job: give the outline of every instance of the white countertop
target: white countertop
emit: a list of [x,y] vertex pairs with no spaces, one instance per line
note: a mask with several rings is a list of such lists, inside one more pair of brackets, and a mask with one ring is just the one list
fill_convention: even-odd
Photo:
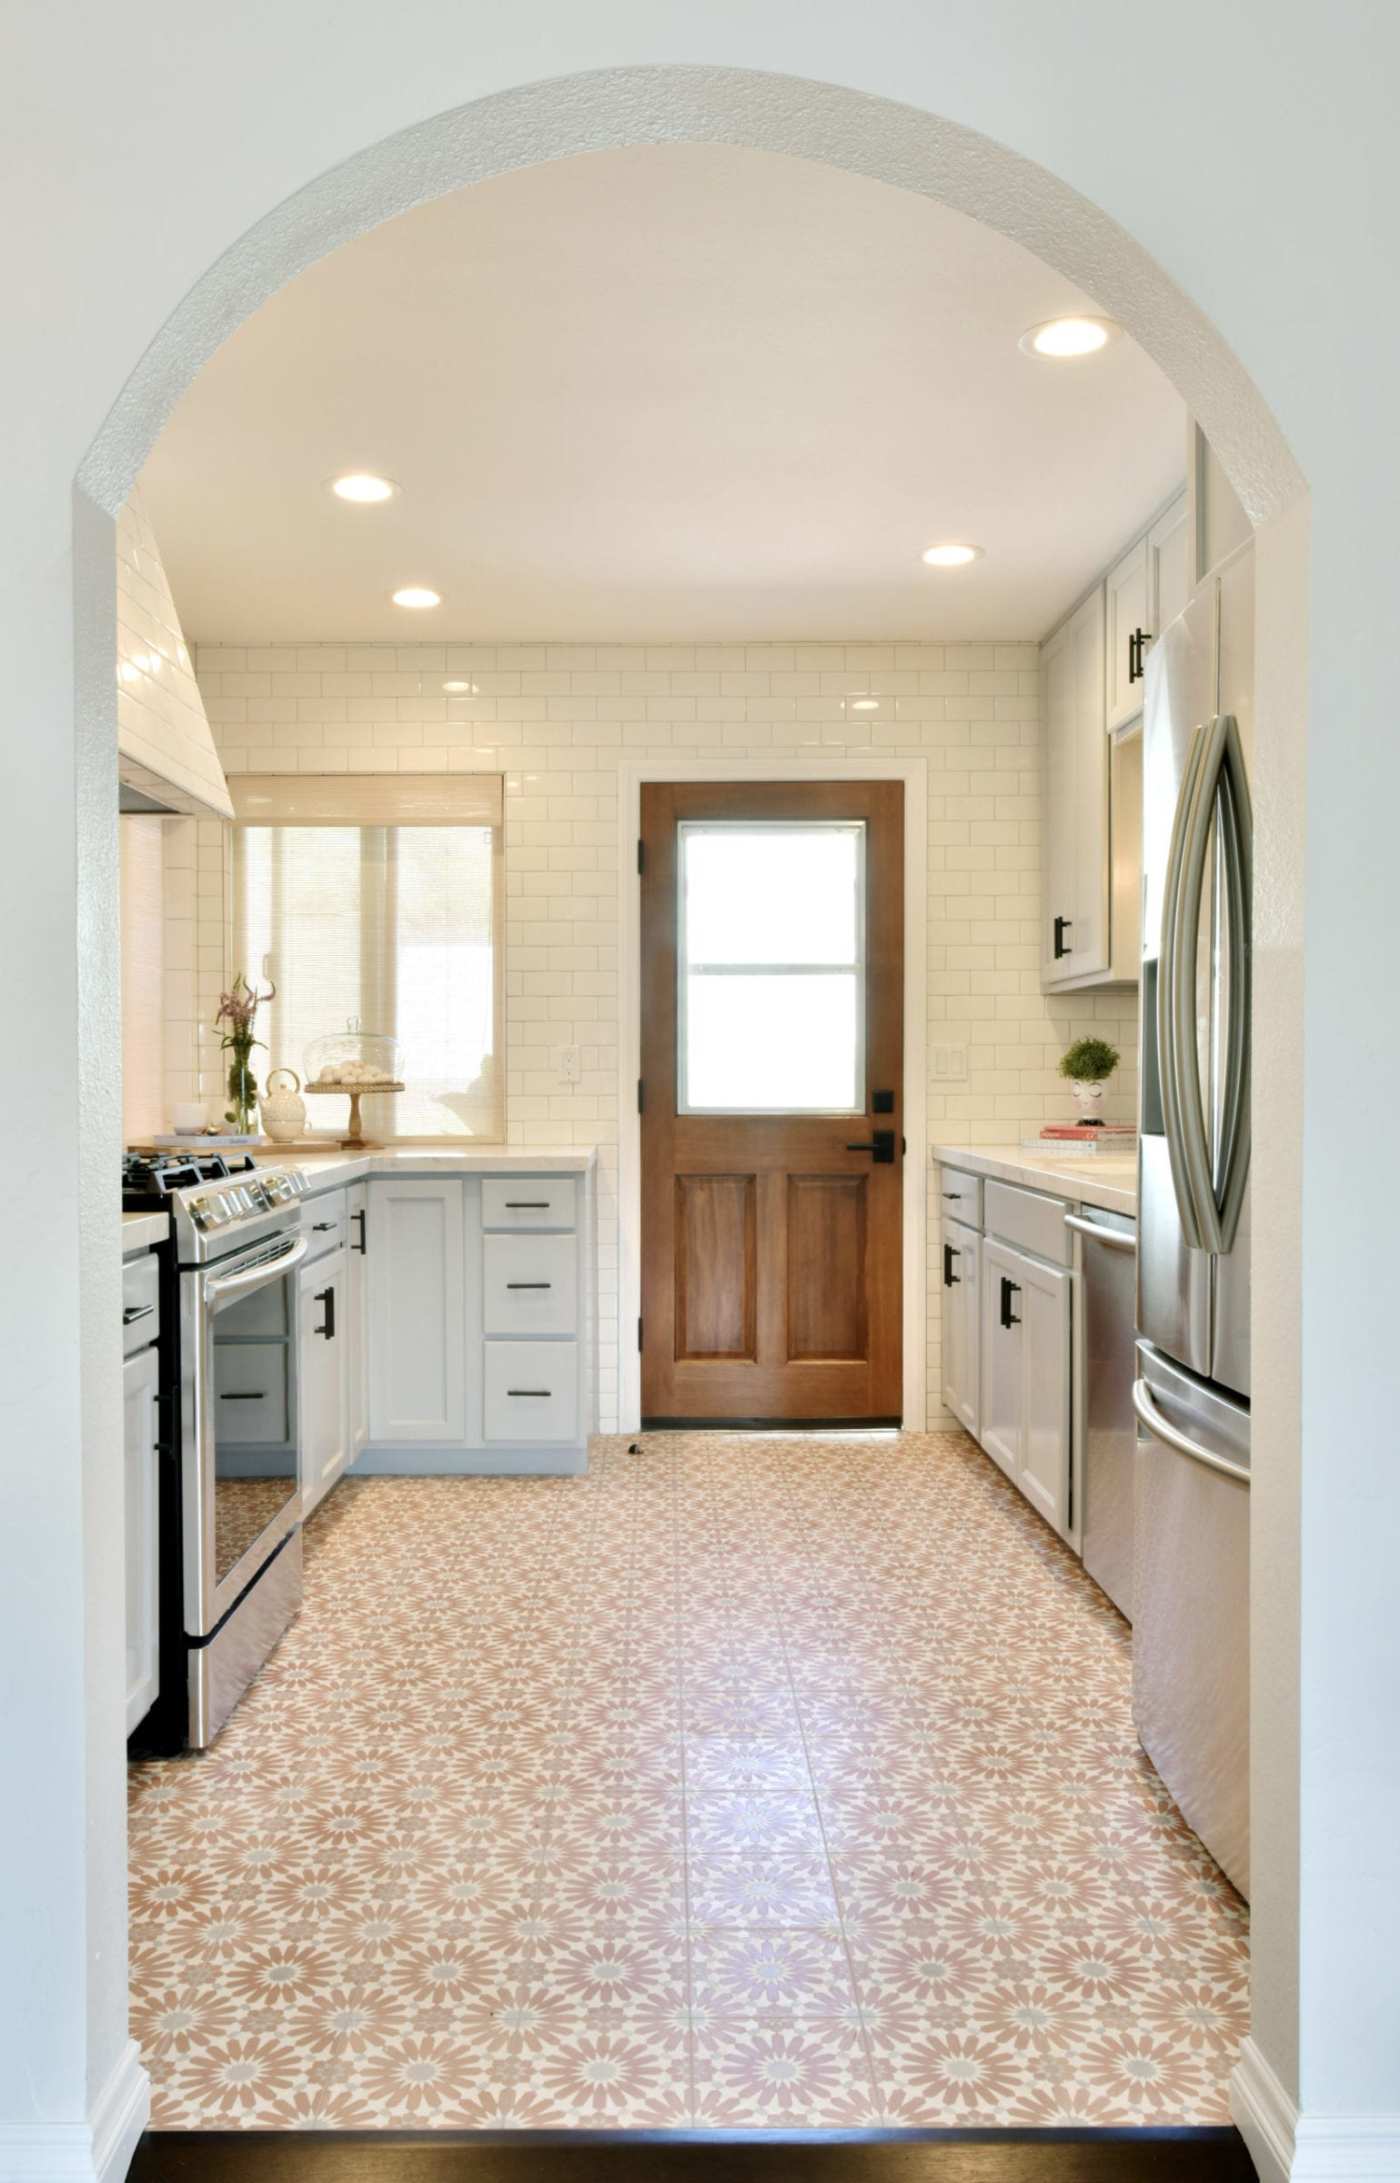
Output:
[[1116,1153],[1061,1154],[1054,1151],[1029,1151],[1017,1145],[966,1146],[937,1143],[931,1148],[934,1161],[986,1177],[1040,1190],[1065,1200],[1133,1216],[1137,1208],[1137,1149]]
[[397,1173],[432,1174],[514,1174],[589,1173],[596,1162],[596,1150],[591,1147],[542,1148],[497,1146],[476,1148],[424,1145],[389,1146],[361,1151],[338,1148],[314,1150],[298,1146],[279,1147],[270,1145],[249,1148],[256,1163],[298,1168],[306,1175],[313,1190],[342,1186],[371,1176]]
[[170,1230],[170,1216],[162,1211],[122,1212],[122,1249],[124,1255],[153,1248],[165,1240]]

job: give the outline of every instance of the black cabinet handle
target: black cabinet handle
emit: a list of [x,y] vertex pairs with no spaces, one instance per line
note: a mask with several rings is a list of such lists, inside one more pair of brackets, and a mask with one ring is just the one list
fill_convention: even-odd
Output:
[[224,1401],[259,1401],[265,1399],[264,1391],[230,1391],[221,1394],[220,1399]]
[[1000,1324],[1003,1329],[1010,1329],[1022,1323],[1020,1317],[1011,1311],[1012,1298],[1022,1293],[1020,1287],[1003,1275],[1000,1282]]
[[147,1316],[152,1316],[155,1310],[154,1305],[124,1307],[122,1315],[123,1326],[128,1326]]
[[552,1394],[552,1390],[529,1388],[519,1389],[511,1388],[506,1391],[511,1398],[537,1398],[546,1399]]
[[362,1255],[367,1253],[367,1213],[363,1210],[355,1210],[351,1216],[352,1220],[359,1223],[359,1240],[351,1246],[352,1250]]
[[1057,915],[1054,920],[1054,931],[1053,952],[1054,958],[1058,960],[1071,953],[1072,949],[1065,941],[1065,933],[1072,928],[1073,921]]
[[506,1209],[512,1209],[550,1210],[550,1201],[505,1201]]
[[547,1281],[508,1281],[505,1286],[509,1290],[548,1290],[553,1285]]
[[332,1221],[322,1221],[313,1223],[313,1232],[328,1232],[334,1228],[336,1223]]
[[952,1273],[952,1261],[962,1255],[958,1248],[946,1243],[943,1246],[943,1284],[945,1288],[961,1284],[961,1277]]
[[945,1191],[941,1193],[944,1200],[950,1202],[961,1202],[963,1193],[956,1191]]
[[893,1164],[895,1157],[895,1132],[891,1130],[876,1130],[872,1131],[872,1138],[869,1142],[847,1143],[845,1150],[871,1153],[873,1164]]
[[335,1335],[335,1292],[333,1287],[328,1286],[325,1290],[315,1293],[315,1300],[325,1305],[325,1317],[323,1323],[314,1329],[314,1333],[328,1339],[333,1339]]
[[1129,663],[1129,672],[1128,677],[1130,685],[1144,677],[1144,646],[1153,640],[1153,634],[1138,627],[1131,634],[1128,641]]

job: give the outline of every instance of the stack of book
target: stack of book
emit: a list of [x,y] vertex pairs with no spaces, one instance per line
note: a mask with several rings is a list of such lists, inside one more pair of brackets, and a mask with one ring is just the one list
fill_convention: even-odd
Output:
[[1112,1143],[1116,1148],[1123,1149],[1136,1142],[1138,1133],[1136,1124],[1119,1122],[1047,1124],[1039,1132],[1042,1140],[1083,1142],[1106,1145]]

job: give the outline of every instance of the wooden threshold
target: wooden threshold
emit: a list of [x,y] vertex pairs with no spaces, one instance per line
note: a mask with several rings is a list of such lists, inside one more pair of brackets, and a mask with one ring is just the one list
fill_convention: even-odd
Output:
[[1010,2131],[991,2129],[865,2132],[586,2131],[440,2132],[147,2132],[129,2169],[130,2183],[708,2183],[711,2175],[725,2183],[1255,2183],[1254,2170],[1238,2131],[1222,2128]]

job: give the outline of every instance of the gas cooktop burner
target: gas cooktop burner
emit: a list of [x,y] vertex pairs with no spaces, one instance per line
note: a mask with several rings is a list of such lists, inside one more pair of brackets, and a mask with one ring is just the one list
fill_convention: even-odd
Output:
[[126,1153],[122,1165],[123,1211],[139,1211],[158,1208],[172,1192],[230,1178],[230,1174],[250,1171],[254,1164],[246,1155],[233,1167],[221,1152],[150,1151]]

